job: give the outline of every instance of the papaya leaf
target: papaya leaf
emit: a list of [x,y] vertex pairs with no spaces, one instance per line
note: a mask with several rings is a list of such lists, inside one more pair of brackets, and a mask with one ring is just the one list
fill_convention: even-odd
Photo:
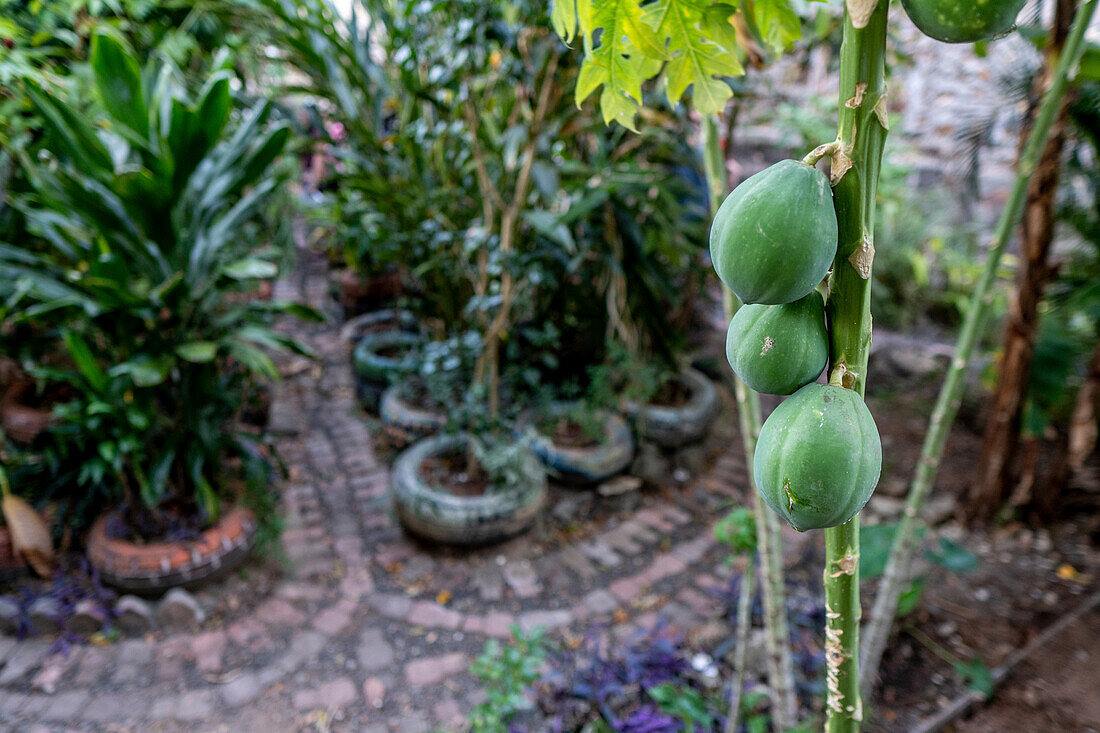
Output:
[[762,39],[776,55],[780,53],[801,37],[801,23],[800,19],[791,6],[789,0],[754,0],[751,6],[754,23]]
[[551,17],[552,24],[555,31],[567,44],[571,43],[576,34],[577,26],[577,13],[576,8],[577,0],[554,0]]
[[670,104],[676,104],[688,87],[692,86],[692,103],[698,111],[707,114],[721,112],[733,90],[716,76],[740,76],[745,72],[737,57],[734,36],[728,32],[729,21],[735,9],[731,6],[721,3],[716,4],[702,0],[658,0],[646,6],[646,19],[655,29],[658,36],[666,41],[671,58],[666,68],[666,94]]
[[584,35],[585,58],[577,83],[575,98],[578,106],[593,92],[603,86],[599,104],[606,124],[614,120],[635,131],[634,117],[642,100],[641,84],[645,79],[657,73],[660,61],[666,54],[664,47],[654,30],[645,20],[642,8],[636,0],[577,0],[577,15],[581,31]]

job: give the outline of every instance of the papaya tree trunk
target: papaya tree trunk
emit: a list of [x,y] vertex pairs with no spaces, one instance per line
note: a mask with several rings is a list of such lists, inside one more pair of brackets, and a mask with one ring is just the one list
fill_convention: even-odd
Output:
[[1099,0],[1089,0],[1081,8],[1018,162],[1015,180],[992,237],[982,274],[970,297],[963,324],[957,339],[955,352],[929,421],[919,461],[913,475],[904,510],[879,587],[861,651],[864,696],[869,697],[895,616],[902,584],[908,579],[920,510],[935,480],[947,440],[961,402],[965,374],[992,307],[992,287],[1009,238],[1023,207],[1030,177],[1062,102],[1071,72],[1080,57],[1084,35]]
[[[830,324],[830,383],[864,394],[871,337],[870,288],[874,248],[874,209],[883,149],[888,129],[884,64],[889,0],[847,0],[840,60],[837,149],[832,156],[831,171],[838,224],[838,249],[829,283],[828,313]],[[859,597],[859,514],[843,525],[825,530],[826,562],[824,573],[826,616],[826,732],[847,733],[858,731],[863,717],[858,674],[859,627],[861,612]]]
[[[983,441],[978,480],[974,483],[966,504],[967,515],[971,520],[988,521],[1001,509],[1016,478],[1020,421],[1029,383],[1039,322],[1039,304],[1053,272],[1049,262],[1056,220],[1055,203],[1065,139],[1065,112],[1061,108],[1029,185],[1021,234],[1020,268],[1010,301],[996,388],[992,401]],[[1054,21],[1044,61],[1043,73],[1036,79],[1034,88],[1037,92],[1049,87],[1068,35],[1075,8],[1074,0],[1057,0]],[[1024,140],[1032,124],[1026,124],[1022,133]]]
[[[780,731],[794,726],[798,719],[798,703],[793,680],[793,670],[786,605],[780,529],[776,515],[765,507],[753,479],[752,473],[753,457],[762,422],[759,394],[751,390],[734,374],[733,379],[743,445],[748,468],[749,492],[753,499],[764,606],[765,637],[769,681],[773,697],[773,726]],[[703,121],[704,165],[710,196],[712,220],[728,190],[725,157],[722,152],[716,120],[708,115]],[[732,319],[740,304],[733,292],[722,283],[723,309],[726,323]]]

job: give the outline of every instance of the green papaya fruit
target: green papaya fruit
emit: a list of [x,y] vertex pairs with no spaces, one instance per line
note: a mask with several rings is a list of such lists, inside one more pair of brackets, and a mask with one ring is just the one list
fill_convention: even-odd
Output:
[[921,32],[937,40],[950,43],[967,43],[991,39],[1009,32],[1014,26],[1016,17],[1027,0],[975,0],[968,2],[957,0],[902,0],[902,4],[909,17]]
[[798,531],[837,526],[845,523],[864,507],[874,490],[880,474],[882,455],[878,430],[867,406],[857,393],[838,386],[809,384],[782,402],[767,419],[760,432],[753,463],[754,479],[764,501]]
[[800,161],[785,160],[748,178],[732,191],[719,208],[711,229],[710,248],[713,265],[720,278],[746,304],[778,304],[794,302],[810,293],[826,275],[837,251],[838,228],[829,181],[821,171]]
[[821,296],[816,290],[793,303],[774,305],[745,305],[738,309],[729,327],[726,343],[726,356],[735,373],[753,390],[764,393],[788,395],[818,378],[827,363],[829,351],[824,304]]

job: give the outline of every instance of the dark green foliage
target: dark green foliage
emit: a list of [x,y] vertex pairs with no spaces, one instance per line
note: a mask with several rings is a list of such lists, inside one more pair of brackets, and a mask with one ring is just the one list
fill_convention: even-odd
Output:
[[91,67],[96,107],[82,113],[67,100],[27,81],[27,93],[45,128],[53,156],[21,157],[32,191],[17,202],[31,232],[41,239],[34,249],[0,244],[0,292],[23,292],[27,304],[10,319],[61,334],[62,348],[33,371],[42,380],[63,385],[73,398],[56,407],[60,418],[41,454],[29,458],[45,492],[76,510],[85,508],[90,497],[126,502],[131,512],[194,511],[207,518],[217,517],[220,497],[239,497],[241,484],[261,485],[268,479],[264,446],[234,424],[258,379],[278,377],[269,351],[302,348],[271,326],[279,314],[313,315],[309,309],[294,304],[265,302],[245,295],[277,272],[277,250],[257,245],[253,223],[276,182],[269,170],[288,140],[288,127],[270,123],[270,106],[257,105],[238,116],[226,71],[211,74],[198,96],[189,96],[171,66],[154,64],[142,72],[135,56],[114,34],[94,35]]

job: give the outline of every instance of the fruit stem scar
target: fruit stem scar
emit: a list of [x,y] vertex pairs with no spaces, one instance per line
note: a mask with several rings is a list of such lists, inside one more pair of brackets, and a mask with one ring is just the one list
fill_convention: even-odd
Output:
[[845,102],[845,106],[851,109],[859,108],[862,104],[863,98],[869,83],[862,81],[856,84],[855,93],[852,97]]
[[842,361],[837,362],[829,376],[828,384],[832,386],[842,387],[844,386],[843,382],[848,370],[846,364]]

